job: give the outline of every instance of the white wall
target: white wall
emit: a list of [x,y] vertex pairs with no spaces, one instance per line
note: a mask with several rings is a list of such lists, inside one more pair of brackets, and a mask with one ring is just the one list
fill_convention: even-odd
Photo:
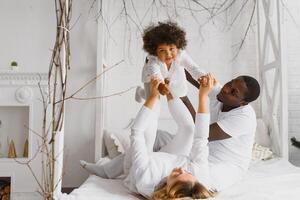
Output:
[[[300,2],[296,0],[285,1],[288,9],[284,10],[286,25],[285,35],[286,35],[287,60],[288,76],[288,91],[289,105],[288,103],[289,111],[289,138],[295,137],[300,140],[300,103],[300,86],[299,82],[300,72],[300,14]],[[300,150],[297,148],[289,145],[290,160],[294,165],[300,166]]]
[[48,1],[30,0],[26,1],[10,0],[2,0],[0,8],[0,24],[1,28],[0,37],[0,69],[1,71],[9,69],[11,61],[17,61],[19,65],[19,71],[30,72],[47,72],[48,70],[49,62],[51,54],[51,48],[53,45],[55,37],[55,14],[54,1]]
[[[238,20],[235,22],[231,32],[231,38],[233,50],[232,71],[232,77],[236,77],[242,75],[247,75],[255,77],[259,80],[258,74],[257,49],[257,40],[256,11],[254,14],[251,25],[244,42],[239,52],[238,50],[246,32],[252,13],[253,5],[254,5],[253,1],[248,1],[244,9],[248,12],[242,12],[239,16]],[[234,18],[244,2],[240,1],[234,4],[234,10],[231,15],[231,19]],[[258,100],[251,103],[257,112],[257,116],[259,117],[260,113],[258,112],[259,108],[259,100]]]
[[[85,101],[71,100],[67,102],[66,109],[65,132],[64,166],[63,187],[74,187],[78,186],[86,179],[88,175],[85,170],[80,167],[79,160],[84,160],[93,161],[94,155],[95,114],[95,101],[91,100]],[[90,79],[94,77],[96,73],[97,49],[97,23],[95,19],[95,16],[97,12],[97,4],[90,10],[93,0],[83,0],[81,1],[73,1],[73,10],[72,21],[73,25],[77,21],[76,24],[71,31],[71,68],[69,78],[68,93],[70,94],[74,92],[78,89]],[[90,97],[95,96],[95,84],[92,84],[78,94],[79,97]]]

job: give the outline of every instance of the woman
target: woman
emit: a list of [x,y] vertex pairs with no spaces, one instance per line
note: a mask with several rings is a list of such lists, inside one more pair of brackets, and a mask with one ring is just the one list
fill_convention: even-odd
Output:
[[[183,197],[202,198],[207,198],[215,195],[215,190],[213,180],[210,175],[210,171],[211,163],[208,162],[208,145],[209,125],[210,117],[207,104],[208,94],[214,86],[215,82],[214,78],[209,74],[201,83],[199,90],[199,102],[198,111],[196,117],[196,124],[192,148],[189,156],[175,154],[162,152],[149,152],[146,147],[145,132],[152,120],[155,120],[155,114],[152,110],[158,100],[159,96],[158,86],[162,82],[158,79],[151,80],[150,90],[150,94],[137,116],[134,124],[132,128],[131,139],[131,167],[127,178],[124,180],[125,184],[131,191],[139,193],[146,197],[152,197],[155,199],[170,199]],[[174,120],[185,119],[184,114]],[[184,139],[180,145],[184,147],[187,143]],[[185,133],[193,132],[193,129],[186,129]]]

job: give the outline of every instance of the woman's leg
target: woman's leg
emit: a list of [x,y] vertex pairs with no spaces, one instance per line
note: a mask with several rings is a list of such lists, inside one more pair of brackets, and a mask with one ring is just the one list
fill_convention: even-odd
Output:
[[109,178],[111,179],[116,178],[121,175],[123,174],[123,164],[125,155],[124,154],[120,154],[111,160],[105,163],[98,162],[96,163],[89,163],[81,160],[80,162],[82,167],[88,171],[89,173],[94,174],[100,177],[105,178]]
[[170,99],[168,102],[169,110],[177,125],[178,126],[176,134],[174,137],[166,146],[162,147],[160,151],[178,155],[189,155],[192,146],[194,129],[194,122],[192,117],[186,106],[185,107],[184,103],[178,98],[174,99]]

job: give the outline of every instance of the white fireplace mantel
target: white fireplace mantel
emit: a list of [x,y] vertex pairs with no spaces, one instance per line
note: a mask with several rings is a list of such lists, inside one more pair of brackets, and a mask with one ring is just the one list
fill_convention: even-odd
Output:
[[47,85],[48,78],[48,74],[46,73],[35,73],[27,72],[9,71],[0,71],[0,86],[2,86],[7,85],[5,86],[14,85],[20,85],[34,86],[38,86],[39,81],[41,85]]
[[[32,130],[38,133],[42,133],[41,121],[43,118],[43,106],[40,92],[47,93],[48,77],[48,73],[20,72],[22,71],[0,71],[0,105],[2,108],[2,112],[10,112],[9,109],[13,109],[14,112],[20,108],[22,114],[23,118],[17,119],[13,118],[15,115],[6,115],[2,113],[1,119],[3,122],[3,126],[0,130],[0,134],[2,134],[2,139],[8,136],[15,141],[17,155],[22,155],[25,138],[22,134],[28,134],[28,157],[18,157],[18,161],[26,161],[31,160],[31,168],[36,172],[37,177],[42,177],[41,172],[41,154],[37,156],[32,161],[33,156],[38,150],[40,140],[39,136],[35,135],[32,131],[28,131],[24,125],[28,126]],[[13,199],[18,200],[28,199],[37,200],[42,198],[36,194],[38,186],[32,174],[28,173],[28,168],[24,165],[16,163],[14,159],[3,157],[0,160],[0,176],[11,178],[11,188]],[[2,154],[6,155],[7,144],[2,145]],[[10,126],[19,127],[15,133]],[[19,122],[24,118],[24,123],[25,124]],[[12,120],[8,117],[12,116]]]

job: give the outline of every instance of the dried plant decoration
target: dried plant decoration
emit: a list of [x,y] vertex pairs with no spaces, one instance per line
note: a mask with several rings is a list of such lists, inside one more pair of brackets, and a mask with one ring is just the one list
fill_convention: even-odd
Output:
[[9,144],[8,157],[9,158],[16,158],[17,156],[14,142],[12,139]]
[[28,157],[28,139],[26,139],[24,144],[23,157],[26,158]]

